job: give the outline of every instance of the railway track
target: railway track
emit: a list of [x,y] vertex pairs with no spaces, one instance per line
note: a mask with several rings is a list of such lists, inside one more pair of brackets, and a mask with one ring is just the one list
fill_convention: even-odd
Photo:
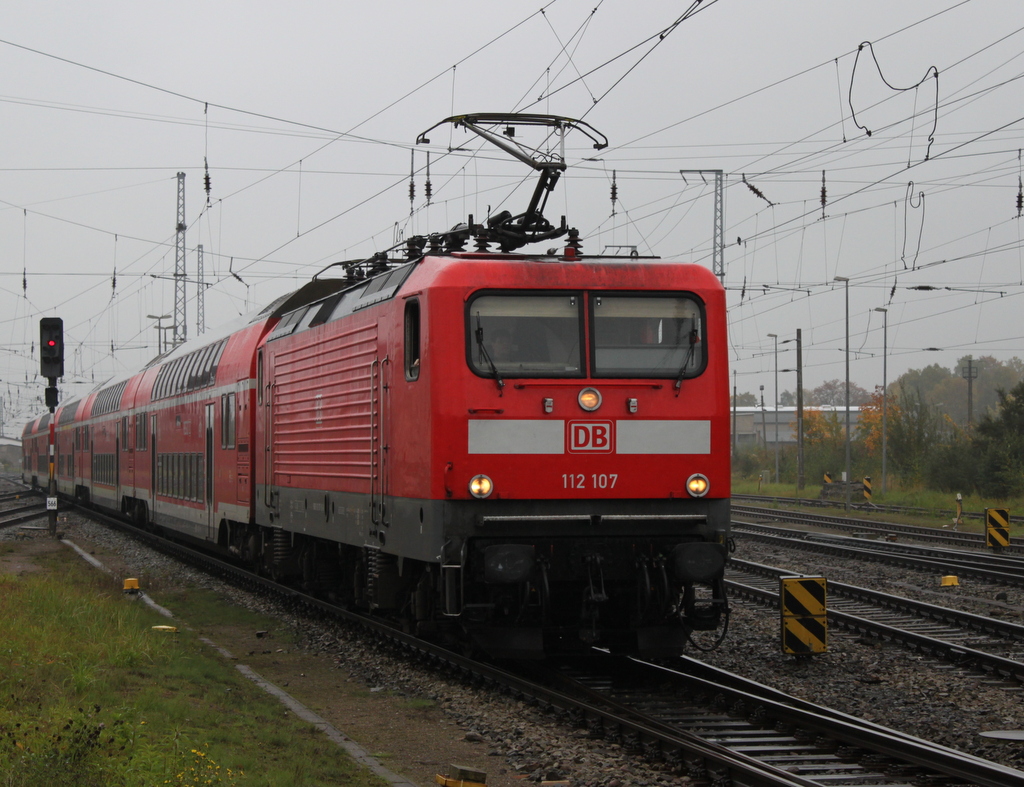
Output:
[[[744,516],[763,522],[784,522],[814,526],[842,532],[861,532],[883,538],[889,536],[905,536],[922,542],[943,543],[963,547],[985,547],[985,535],[945,529],[888,522],[878,522],[857,518],[734,504],[731,509],[733,516]],[[1016,537],[1012,537],[1009,545],[1001,550],[1005,554],[1024,554],[1024,541]]]
[[[1018,774],[1002,766],[989,770],[991,763],[805,702],[686,657],[668,666],[606,656],[588,661],[584,667],[574,666],[563,669],[558,676],[570,693],[585,696],[592,703],[614,708],[619,715],[635,719],[650,729],[663,729],[696,737],[712,745],[725,747],[789,774],[792,784],[897,785],[941,783],[1006,785],[1005,778],[1019,778]],[[612,740],[640,752],[645,744],[641,738],[621,738],[618,730],[611,731]]]
[[8,502],[30,499],[39,500],[39,495],[26,490],[24,491],[16,491],[0,493],[0,504]]
[[[929,517],[938,517],[950,520],[957,513],[951,509],[930,509],[919,507],[869,503],[856,506],[857,510],[864,514],[884,514]],[[845,501],[810,498],[793,498],[756,495],[733,495],[732,500],[768,504],[777,507],[784,507],[796,504],[801,506],[827,508],[845,508]],[[985,517],[980,513],[963,511],[961,515],[962,519],[981,520]]]
[[968,576],[993,585],[1024,587],[1024,563],[1021,559],[978,552],[938,551],[931,548],[862,539],[808,533],[800,530],[788,530],[756,523],[734,522],[733,535],[802,550],[862,560],[881,562],[944,575]]
[[[1012,680],[1011,688],[1016,689],[1024,682],[1024,626],[842,583],[828,581],[828,623],[844,630],[895,642],[964,669],[973,670],[976,677]],[[732,594],[778,608],[779,596],[777,591],[780,576],[792,576],[792,572],[732,558],[726,582]]]
[[[355,623],[437,669],[512,695],[587,729],[590,737],[616,743],[639,756],[663,762],[670,771],[688,775],[695,783],[726,787],[745,785],[824,785],[843,784],[910,785],[913,781],[933,784],[1001,786],[1024,778],[1021,772],[801,702],[734,676],[684,683],[684,672],[598,654],[592,666],[540,682],[534,674],[535,666],[508,668],[482,663],[401,632],[379,620],[355,614],[179,544],[170,543],[100,515],[101,520],[161,550],[243,586],[273,594],[311,610]],[[663,687],[670,679],[679,700],[674,706],[665,702]],[[641,676],[638,683],[623,684],[625,674]],[[684,671],[710,669],[688,661]],[[653,687],[645,691],[635,687],[646,685]]]
[[0,529],[5,529],[11,527],[22,525],[38,520],[47,516],[47,511],[39,500],[33,504],[0,511]]

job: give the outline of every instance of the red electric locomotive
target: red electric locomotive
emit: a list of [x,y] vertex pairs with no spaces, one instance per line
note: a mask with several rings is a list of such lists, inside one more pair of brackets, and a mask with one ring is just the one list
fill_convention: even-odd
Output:
[[[691,631],[716,629],[728,614],[723,578],[728,539],[730,480],[725,291],[704,267],[652,259],[584,256],[573,234],[563,249],[536,256],[512,252],[523,243],[566,233],[544,222],[537,196],[527,213],[408,242],[404,258],[347,263],[342,279],[318,279],[221,335],[185,344],[138,373],[57,410],[58,489],[157,527],[217,546],[270,573],[347,604],[391,615],[415,631],[454,635],[498,656],[538,656],[599,645],[646,656],[679,653]],[[25,428],[26,480],[41,480],[48,415]],[[466,116],[454,120],[471,127],[493,116]],[[475,235],[478,251],[463,250]]]

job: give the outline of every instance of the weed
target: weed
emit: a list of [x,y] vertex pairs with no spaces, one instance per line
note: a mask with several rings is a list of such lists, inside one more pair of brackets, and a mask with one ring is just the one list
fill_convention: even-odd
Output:
[[[356,787],[382,784],[377,778],[358,768],[343,754],[323,755],[324,739],[309,736],[307,724],[281,721],[281,707],[185,631],[169,637],[151,630],[159,620],[147,607],[127,602],[119,590],[73,558],[58,553],[46,556],[48,572],[14,578],[0,575],[0,629],[4,632],[0,661],[0,787],[108,787],[150,787],[154,785],[233,785],[243,783],[271,787],[344,783]],[[233,611],[204,590],[190,594],[211,617],[231,622]],[[234,611],[246,625],[265,630],[273,624],[246,612]]]

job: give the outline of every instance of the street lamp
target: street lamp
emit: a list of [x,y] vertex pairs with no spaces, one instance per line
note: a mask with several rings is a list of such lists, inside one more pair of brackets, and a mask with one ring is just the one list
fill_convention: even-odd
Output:
[[845,460],[846,464],[845,477],[845,511],[849,512],[851,504],[851,494],[850,490],[851,478],[851,449],[850,418],[850,366],[849,313],[849,277],[835,276],[834,281],[844,283],[845,295],[845,411],[846,431]]
[[759,387],[761,403],[762,423],[762,436],[764,441],[765,451],[767,453],[767,433],[765,420],[766,420],[765,414],[764,397],[764,386],[760,385]]
[[779,485],[779,418],[778,405],[779,401],[778,392],[778,335],[769,332],[768,337],[773,338],[774,344],[774,357],[775,379],[774,402],[775,436],[775,483]]
[[173,326],[162,326],[162,320],[171,318],[171,315],[161,315],[159,316],[150,314],[146,317],[157,321],[158,341],[158,355],[163,353],[165,348],[165,332],[173,329]]
[[883,401],[882,424],[882,478],[881,491],[884,496],[886,490],[887,432],[887,308],[881,307],[875,307],[875,311],[883,313]]

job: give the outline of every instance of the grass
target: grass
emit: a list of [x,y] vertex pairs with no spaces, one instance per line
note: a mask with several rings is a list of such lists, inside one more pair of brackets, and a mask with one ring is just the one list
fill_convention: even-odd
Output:
[[[0,575],[0,787],[179,785],[350,785],[354,787],[378,787],[384,783],[361,768],[316,729],[300,721],[186,631],[158,632],[151,627],[168,623],[144,606],[129,600],[69,552],[60,551],[36,561],[49,563],[46,571],[19,576]],[[210,617],[220,614],[207,596],[196,592],[192,601]]]

